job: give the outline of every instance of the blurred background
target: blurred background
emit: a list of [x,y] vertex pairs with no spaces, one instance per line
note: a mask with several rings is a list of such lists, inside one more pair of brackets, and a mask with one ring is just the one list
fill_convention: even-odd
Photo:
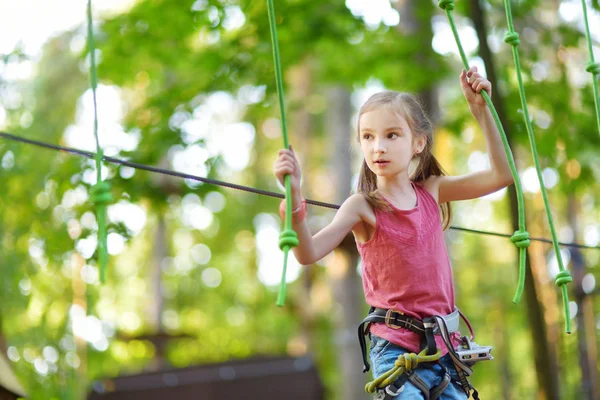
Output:
[[[352,238],[317,264],[302,269],[292,257],[287,270],[288,294],[285,308],[274,306],[284,257],[278,247],[279,228],[278,199],[104,163],[102,174],[111,181],[114,201],[108,208],[110,257],[106,284],[100,284],[96,259],[97,225],[88,190],[97,178],[93,161],[0,138],[0,398],[46,399],[153,398],[151,393],[186,399],[241,398],[368,399],[362,388],[371,375],[362,373],[356,327],[367,311],[361,286],[359,261]],[[581,1],[519,0],[513,8],[526,89],[544,176],[560,241],[581,243],[589,248],[561,247],[563,258],[575,280],[569,286],[573,334],[565,335],[560,293],[552,281],[559,268],[550,244],[535,241],[528,249],[529,266],[524,297],[519,305],[512,304],[518,276],[517,250],[509,239],[451,229],[446,233],[456,286],[457,304],[474,324],[478,344],[493,345],[494,360],[477,364],[472,382],[484,399],[600,399],[598,360],[600,249],[600,137],[595,116]],[[263,0],[102,0],[93,4],[99,75],[98,100],[100,139],[106,155],[190,174],[280,192],[270,168],[282,143],[266,6]],[[458,77],[462,67],[445,13],[432,1],[348,0],[344,1],[275,0],[291,141],[302,162],[304,197],[340,204],[354,189],[361,160],[355,130],[357,109],[370,94],[386,88],[418,93],[436,125],[435,154],[450,174],[462,174],[487,167],[486,145],[461,93]],[[0,130],[28,138],[95,152],[84,2],[77,0],[0,2]],[[550,237],[539,186],[523,121],[510,46],[503,42],[507,22],[502,1],[470,0],[456,2],[456,20],[469,60],[493,82],[494,100],[510,141],[524,187],[528,228],[533,237]],[[453,226],[512,234],[517,217],[513,187],[477,200],[453,204]],[[600,59],[600,14],[597,0],[586,1],[596,61]],[[315,233],[332,219],[333,211],[310,206],[308,222]]]

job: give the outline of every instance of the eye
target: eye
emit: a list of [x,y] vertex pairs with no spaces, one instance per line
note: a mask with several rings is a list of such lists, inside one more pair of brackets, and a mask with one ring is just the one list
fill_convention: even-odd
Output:
[[388,133],[388,138],[391,139],[395,138],[400,136],[400,134],[396,132],[392,132]]
[[364,133],[362,137],[362,138],[366,140],[370,139],[372,135],[368,133]]

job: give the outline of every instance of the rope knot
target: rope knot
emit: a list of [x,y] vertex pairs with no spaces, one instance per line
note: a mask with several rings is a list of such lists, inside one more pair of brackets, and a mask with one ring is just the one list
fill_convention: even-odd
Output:
[[395,362],[395,366],[399,368],[403,366],[406,371],[412,370],[418,367],[419,361],[419,355],[415,353],[404,353],[398,357],[398,358]]
[[529,232],[525,231],[517,231],[511,236],[511,240],[517,247],[522,248],[526,248],[531,244]]
[[109,183],[105,181],[99,182],[91,188],[91,200],[94,204],[99,205],[106,205],[112,202],[111,187]]
[[454,0],[439,0],[438,3],[438,5],[441,9],[451,11],[452,9],[453,11],[455,7]]
[[595,63],[590,61],[586,65],[586,71],[591,73],[594,75],[599,75],[600,73],[600,65],[599,63]]
[[293,230],[283,230],[280,235],[279,240],[279,246],[282,251],[285,247],[290,248],[298,246],[299,242],[297,235],[297,233]]
[[569,271],[568,270],[564,270],[559,272],[556,276],[555,281],[556,286],[562,286],[567,284],[568,283],[572,282],[572,277]]
[[520,43],[519,34],[516,32],[506,32],[504,39],[504,42],[513,46],[513,47],[517,47]]

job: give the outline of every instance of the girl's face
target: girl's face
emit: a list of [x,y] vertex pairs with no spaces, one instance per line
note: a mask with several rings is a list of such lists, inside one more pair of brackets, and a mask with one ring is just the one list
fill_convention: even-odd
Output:
[[368,166],[377,176],[390,177],[400,173],[408,173],[409,165],[414,155],[423,150],[425,143],[425,137],[415,138],[406,120],[385,107],[377,109],[362,114],[359,122],[360,130],[359,134],[361,149]]

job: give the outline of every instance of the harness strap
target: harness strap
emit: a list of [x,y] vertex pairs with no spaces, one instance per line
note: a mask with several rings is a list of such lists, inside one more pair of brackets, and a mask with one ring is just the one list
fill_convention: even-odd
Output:
[[409,381],[422,392],[425,400],[437,400],[446,389],[450,383],[452,379],[447,369],[443,366],[444,375],[440,384],[430,389],[426,382],[416,373],[413,371],[407,371],[400,376],[395,382],[379,390],[378,395],[375,399],[382,400],[393,400],[404,390],[403,388],[407,381]]
[[411,374],[409,376],[408,380],[421,391],[423,395],[425,400],[430,400],[430,394],[429,387],[425,381],[417,374],[412,371],[411,370]]
[[446,389],[450,383],[452,378],[451,377],[447,369],[444,366],[444,375],[441,383],[437,386],[433,388],[429,391],[430,395],[430,400],[437,400]]
[[455,350],[454,349],[450,340],[446,324],[443,318],[436,316],[435,318],[440,328],[441,336],[448,350],[448,353],[452,360],[460,381],[463,390],[469,399],[472,389],[474,392],[474,398],[478,400],[478,393],[471,385],[468,380],[468,376],[472,375],[472,369],[460,360]]
[[435,318],[431,317],[423,319],[424,323],[425,333],[422,337],[421,349],[423,346],[423,339],[425,342],[425,347],[427,347],[427,354],[429,355],[433,354],[437,351],[437,347],[434,336],[434,328],[436,324]]
[[[363,373],[371,370],[366,351],[366,341],[365,336],[369,334],[369,326],[373,323],[384,323],[389,327],[395,329],[403,328],[408,329],[420,335],[424,335],[426,331],[423,321],[406,315],[399,311],[371,307],[368,316],[358,325],[358,335],[363,361]],[[434,346],[432,351],[428,348],[428,355],[434,355],[437,349]]]

